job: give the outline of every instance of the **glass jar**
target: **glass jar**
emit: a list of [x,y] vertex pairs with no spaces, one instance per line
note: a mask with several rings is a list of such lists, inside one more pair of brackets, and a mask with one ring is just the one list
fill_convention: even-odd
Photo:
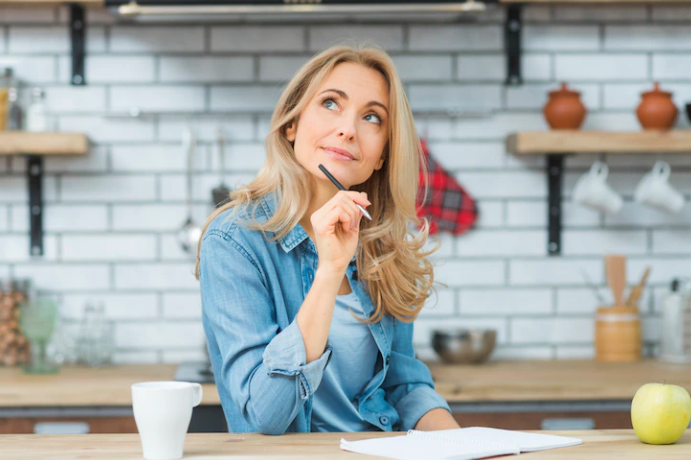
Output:
[[94,367],[98,367],[111,363],[114,345],[114,323],[106,318],[104,306],[102,302],[87,302],[84,309],[84,314],[81,325],[78,342],[78,363]]
[[691,279],[676,279],[672,284],[672,288],[664,298],[662,308],[660,361],[676,363],[691,363]]
[[8,123],[9,101],[9,90],[12,83],[11,81],[12,71],[10,68],[0,69],[0,131],[6,131]]
[[22,280],[0,279],[0,365],[9,366],[14,366],[28,363],[30,358],[30,346],[29,342],[23,333],[19,326],[20,304],[26,301],[31,295],[31,284],[30,280]]
[[35,87],[32,91],[32,100],[26,111],[26,131],[31,132],[44,132],[49,131],[49,115],[45,99],[45,93],[43,89],[39,87]]
[[8,67],[3,70],[0,79],[0,131],[5,131],[10,130],[14,131],[22,129],[23,121],[23,112],[20,101],[20,81],[15,77],[13,69]]

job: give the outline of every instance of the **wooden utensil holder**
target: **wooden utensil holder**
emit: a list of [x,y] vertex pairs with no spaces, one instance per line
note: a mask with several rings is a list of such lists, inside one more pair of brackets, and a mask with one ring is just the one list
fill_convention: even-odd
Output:
[[637,307],[623,306],[598,307],[595,317],[595,337],[596,361],[609,362],[629,362],[641,360],[641,346],[642,348],[640,315]]

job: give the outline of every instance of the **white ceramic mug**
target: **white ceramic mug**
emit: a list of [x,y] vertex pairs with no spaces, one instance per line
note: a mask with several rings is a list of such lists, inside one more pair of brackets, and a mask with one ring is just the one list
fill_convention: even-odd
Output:
[[183,455],[184,442],[191,418],[193,408],[200,404],[202,397],[202,386],[197,383],[170,381],[157,381],[132,384],[132,401],[135,420],[140,435],[144,459],[163,460],[181,459]]
[[657,161],[650,172],[644,175],[637,187],[634,195],[635,201],[641,204],[661,209],[672,213],[676,213],[680,212],[684,205],[685,201],[683,195],[673,188],[669,182],[669,178],[671,173],[671,168],[669,164],[663,161]]
[[608,175],[608,169],[607,165],[597,160],[591,167],[588,173],[584,174],[576,183],[573,193],[574,199],[577,203],[594,208],[601,212],[616,213],[621,210],[623,203],[622,199],[606,182]]

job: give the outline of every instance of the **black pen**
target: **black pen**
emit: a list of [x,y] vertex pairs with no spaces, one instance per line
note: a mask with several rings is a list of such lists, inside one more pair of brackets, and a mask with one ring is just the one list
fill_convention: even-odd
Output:
[[[319,164],[319,168],[333,183],[339,190],[346,191],[345,187],[334,177],[330,174],[322,164]],[[357,203],[355,203],[357,207],[361,210],[364,216],[371,220],[373,219],[366,210],[362,206]]]

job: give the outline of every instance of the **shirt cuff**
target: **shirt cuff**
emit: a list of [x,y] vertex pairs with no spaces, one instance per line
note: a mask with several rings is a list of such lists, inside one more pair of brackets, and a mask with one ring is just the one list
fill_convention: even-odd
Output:
[[426,385],[421,385],[411,391],[403,398],[399,402],[396,409],[401,419],[401,426],[400,431],[407,431],[414,428],[418,421],[429,411],[436,408],[442,408],[447,409],[451,414],[451,410],[446,400],[433,389]]
[[289,376],[298,376],[300,384],[300,399],[308,399],[317,389],[322,379],[324,370],[330,360],[332,348],[328,343],[321,357],[311,362],[306,365],[306,353],[303,336],[295,319],[289,326],[274,337],[264,350],[263,357],[263,363],[269,370],[268,375],[279,374]]

